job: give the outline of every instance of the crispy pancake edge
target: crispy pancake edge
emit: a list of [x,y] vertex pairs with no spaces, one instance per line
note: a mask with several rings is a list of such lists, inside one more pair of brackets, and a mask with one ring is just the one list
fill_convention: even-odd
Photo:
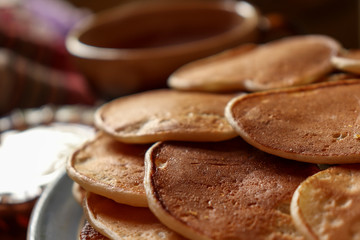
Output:
[[76,155],[92,142],[87,142],[79,149],[74,152],[68,159],[66,163],[66,170],[69,177],[87,191],[96,193],[102,196],[107,197],[115,201],[120,203],[138,207],[147,207],[148,203],[146,197],[126,191],[118,191],[115,189],[101,183],[99,183],[88,177],[78,172],[74,167],[74,163],[76,160]]

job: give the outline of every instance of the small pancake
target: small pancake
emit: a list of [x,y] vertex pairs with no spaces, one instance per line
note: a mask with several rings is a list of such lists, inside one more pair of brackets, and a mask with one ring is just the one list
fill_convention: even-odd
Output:
[[235,98],[227,105],[225,114],[229,122],[241,136],[250,144],[266,152],[282,157],[295,160],[323,164],[360,163],[360,116],[360,80],[345,80],[340,81],[321,83],[288,89],[249,94]]
[[115,202],[102,196],[91,193],[88,193],[84,202],[84,211],[88,221],[99,233],[112,239],[136,240],[145,239],[143,240],[154,239],[164,240],[167,239],[178,240],[185,239],[163,225],[158,220],[151,212],[148,208],[139,208],[121,204]]
[[288,160],[264,153],[249,145],[240,138],[230,140],[217,143],[163,142],[155,144],[147,151],[145,159],[145,177],[144,184],[150,208],[162,223],[177,232],[190,239],[303,239],[301,235],[297,232],[291,218],[289,208],[292,195],[299,184],[309,176],[319,171],[316,165]]
[[224,117],[224,109],[228,101],[236,95],[232,94],[220,94],[189,92],[184,92],[167,89],[159,89],[119,98],[108,103],[99,108],[95,115],[95,122],[98,127],[120,141],[130,143],[152,143],[161,140],[202,141],[219,141],[232,138],[236,136],[235,132]]
[[308,239],[329,240],[347,239],[350,240],[360,239],[360,165],[356,164],[351,164],[347,165],[339,165],[320,172],[308,178],[298,187],[293,196],[291,204],[291,214],[297,227]]
[[[233,80],[228,77],[228,78],[221,79],[221,75],[225,74],[218,70],[215,75],[209,74],[209,72],[213,67],[226,66],[227,62],[231,61],[231,59],[235,59],[239,58],[243,55],[255,49],[258,46],[254,44],[244,44],[239,46],[202,59],[191,62],[185,65],[179,69],[169,76],[168,82],[168,86],[174,89],[184,90],[191,91],[222,92],[238,90],[242,90],[245,88],[237,86],[240,85]],[[217,75],[222,74],[219,76]]]
[[235,48],[226,53],[227,58],[222,54],[213,56],[209,59],[203,59],[192,62],[180,68],[171,75],[168,80],[168,85],[174,89],[189,90],[196,90],[217,92],[224,91],[235,91],[239,90],[256,91],[294,86],[312,83],[333,70],[333,66],[331,62],[331,57],[337,54],[341,48],[340,44],[330,37],[319,35],[304,35],[285,38],[267,43],[251,50],[247,48],[243,51]]
[[117,202],[133,206],[146,207],[147,202],[143,185],[144,171],[144,154],[150,145],[135,145],[125,144],[117,141],[104,133],[100,132],[94,140],[90,141],[74,153],[67,163],[67,174],[84,189],[112,199]]
[[336,69],[338,69],[347,72],[358,74],[360,74],[360,49],[354,49],[352,50],[345,51],[337,55],[332,57],[331,61]]
[[79,236],[79,240],[108,240],[110,239],[106,237],[100,233],[91,226],[88,221],[85,221],[85,223],[80,232]]

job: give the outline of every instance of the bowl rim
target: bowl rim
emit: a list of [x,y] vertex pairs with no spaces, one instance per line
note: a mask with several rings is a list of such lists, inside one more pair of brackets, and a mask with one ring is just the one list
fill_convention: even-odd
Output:
[[[90,15],[79,22],[72,28],[66,37],[65,41],[65,45],[69,53],[74,56],[87,59],[108,60],[135,59],[150,59],[189,54],[195,50],[200,51],[211,48],[216,48],[220,41],[227,45],[237,39],[244,39],[256,31],[260,23],[260,15],[257,9],[251,4],[245,1],[213,1],[177,2],[160,1],[158,2],[141,2],[141,8],[139,2],[135,2],[119,6],[109,10],[105,10],[99,13]],[[140,48],[108,48],[89,45],[79,40],[82,35],[94,27],[105,24],[112,21],[129,16],[132,14],[140,14],[144,12],[156,11],[170,9],[175,8],[173,7],[186,9],[199,7],[211,9],[217,9],[224,11],[232,12],[243,18],[243,22],[220,34],[204,39],[189,42],[182,44],[171,45],[162,47]]]

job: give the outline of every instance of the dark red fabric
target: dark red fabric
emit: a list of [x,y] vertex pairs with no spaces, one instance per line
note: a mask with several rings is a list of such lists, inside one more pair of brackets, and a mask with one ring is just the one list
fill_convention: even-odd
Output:
[[[90,105],[95,103],[96,97],[91,90],[87,80],[81,73],[76,71],[72,64],[71,57],[65,47],[65,43],[66,31],[71,28],[71,24],[75,24],[75,19],[65,27],[54,23],[56,19],[49,19],[32,10],[38,7],[29,4],[41,4],[41,1],[30,0],[32,1],[25,1],[27,5],[16,4],[12,6],[0,7],[0,115],[3,115],[15,108],[27,108],[41,106],[49,103],[61,105],[66,104],[85,104]],[[65,15],[70,13],[76,12],[76,8],[70,10],[70,6],[66,6],[61,9],[57,7],[57,14],[52,14],[61,19],[61,14]],[[47,4],[48,10],[51,11],[51,6]],[[47,3],[54,2],[60,1],[47,1]]]

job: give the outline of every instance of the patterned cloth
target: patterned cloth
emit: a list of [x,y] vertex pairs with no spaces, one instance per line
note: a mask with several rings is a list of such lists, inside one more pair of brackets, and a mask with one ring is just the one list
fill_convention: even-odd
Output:
[[70,56],[66,50],[65,45],[65,38],[67,33],[76,22],[88,12],[73,7],[58,0],[23,0],[16,3],[4,5],[0,5],[0,115],[10,112],[13,108],[27,108],[41,106],[48,103],[57,104],[93,104],[95,100],[95,96],[90,89],[87,81],[83,75],[75,70],[72,64]]

